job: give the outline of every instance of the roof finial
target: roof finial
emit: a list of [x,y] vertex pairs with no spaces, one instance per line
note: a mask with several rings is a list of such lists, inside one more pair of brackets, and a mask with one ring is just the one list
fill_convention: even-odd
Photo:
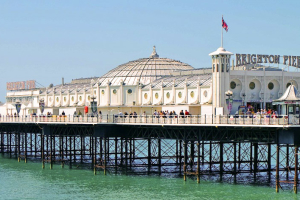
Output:
[[150,58],[158,58],[159,56],[156,52],[156,48],[157,47],[153,46],[153,51],[151,55],[150,54]]

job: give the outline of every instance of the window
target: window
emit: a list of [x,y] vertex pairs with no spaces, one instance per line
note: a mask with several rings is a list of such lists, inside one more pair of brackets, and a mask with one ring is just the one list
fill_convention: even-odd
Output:
[[82,96],[79,96],[79,101],[82,101]]
[[144,99],[147,99],[148,96],[146,92],[144,95]]
[[271,82],[269,82],[268,87],[269,90],[272,90],[274,88],[274,84]]
[[102,89],[101,94],[104,95],[105,93],[104,89],[103,91]]
[[73,103],[74,100],[74,96],[73,95],[71,99]]
[[155,98],[158,99],[159,95],[158,93],[155,93]]
[[56,101],[57,102],[59,102],[59,98],[57,96]]
[[254,82],[250,82],[249,87],[252,91],[255,87],[255,83]]
[[115,88],[113,91],[113,94],[117,94],[117,90]]
[[203,96],[206,97],[207,97],[207,93],[206,89],[203,93]]
[[66,102],[66,97],[64,97],[64,102]]
[[132,90],[130,89],[128,89],[127,92],[128,94],[132,94]]
[[179,98],[182,98],[182,92],[179,92],[178,95]]
[[194,91],[191,91],[190,94],[191,97],[194,98]]
[[233,81],[231,81],[230,86],[231,89],[235,89],[236,87],[236,83]]
[[169,100],[170,96],[170,94],[171,93],[167,92],[166,96]]

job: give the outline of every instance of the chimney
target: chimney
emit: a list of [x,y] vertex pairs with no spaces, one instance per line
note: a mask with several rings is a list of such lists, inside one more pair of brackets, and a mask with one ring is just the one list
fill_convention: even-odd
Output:
[[64,85],[64,78],[62,76],[62,85]]

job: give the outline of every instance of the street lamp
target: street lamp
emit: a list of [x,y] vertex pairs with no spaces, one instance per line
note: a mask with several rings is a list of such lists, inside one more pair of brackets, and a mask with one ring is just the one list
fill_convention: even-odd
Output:
[[225,92],[225,94],[228,98],[226,100],[227,107],[230,115],[231,112],[232,106],[232,102],[233,100],[232,101],[231,96],[233,96],[233,92],[229,90]]
[[246,94],[244,92],[242,95],[243,99],[242,100],[242,105],[244,105],[245,98]]

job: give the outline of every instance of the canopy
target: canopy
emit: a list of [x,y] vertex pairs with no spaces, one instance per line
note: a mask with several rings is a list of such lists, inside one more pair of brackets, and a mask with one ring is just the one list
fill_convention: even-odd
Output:
[[277,100],[273,100],[272,104],[274,105],[291,104],[300,104],[300,100],[297,89],[296,88],[294,85],[290,85],[286,90],[284,94],[278,99]]

